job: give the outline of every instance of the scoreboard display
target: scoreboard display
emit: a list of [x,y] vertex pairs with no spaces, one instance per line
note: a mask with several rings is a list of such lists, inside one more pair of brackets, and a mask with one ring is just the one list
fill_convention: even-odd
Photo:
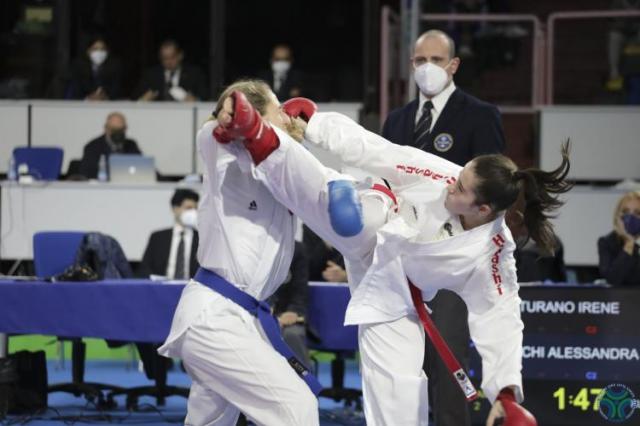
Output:
[[[535,415],[540,425],[551,426],[628,424],[640,426],[640,289],[608,288],[597,286],[523,286],[520,291],[522,320],[525,324],[523,350],[523,373],[525,400],[523,405]],[[481,398],[471,404],[473,423],[484,425],[490,406],[486,399]],[[479,355],[474,349],[469,373],[478,388],[481,381],[481,363]]]

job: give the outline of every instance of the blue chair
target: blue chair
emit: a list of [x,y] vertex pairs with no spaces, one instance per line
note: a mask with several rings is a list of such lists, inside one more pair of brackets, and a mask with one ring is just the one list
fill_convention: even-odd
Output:
[[19,165],[26,163],[29,167],[29,174],[38,180],[57,180],[60,174],[63,160],[63,149],[58,147],[18,147],[13,149],[13,156],[17,174]]
[[349,405],[355,404],[356,409],[361,410],[362,406],[361,398],[362,394],[361,389],[344,388],[345,359],[354,357],[358,349],[358,332],[356,326],[344,326],[345,312],[350,299],[350,293],[347,286],[330,283],[309,283],[309,304],[307,314],[308,327],[317,334],[317,342],[309,341],[309,347],[319,351],[335,353],[335,359],[331,361],[331,371],[332,383],[330,388],[323,389],[319,396],[330,398],[337,402],[343,400]]
[[[74,264],[78,250],[86,233],[70,231],[48,231],[35,233],[33,239],[34,261],[35,272],[38,277],[45,278],[60,274],[68,267]],[[122,391],[121,387],[99,383],[85,382],[84,377],[86,353],[86,346],[81,337],[58,337],[60,341],[70,340],[72,344],[72,382],[55,384],[48,387],[48,392],[67,392],[77,396],[84,395],[87,400],[94,402],[100,407],[105,408],[113,407],[113,402],[106,399],[102,391]]]
[[35,272],[38,277],[44,278],[53,276],[62,273],[66,268],[74,263],[77,252],[84,236],[85,232],[48,231],[35,233],[33,239],[34,263]]

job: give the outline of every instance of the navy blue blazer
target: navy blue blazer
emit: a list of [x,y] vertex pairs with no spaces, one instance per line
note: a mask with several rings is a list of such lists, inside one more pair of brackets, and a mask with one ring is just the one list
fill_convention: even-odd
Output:
[[[466,93],[457,87],[445,105],[430,134],[420,141],[425,151],[439,156],[457,164],[463,166],[470,160],[481,154],[500,153],[505,150],[505,139],[500,114],[497,108]],[[413,135],[415,124],[415,118],[419,102],[417,98],[403,107],[391,111],[384,124],[382,134],[384,138],[396,144],[413,146]]]

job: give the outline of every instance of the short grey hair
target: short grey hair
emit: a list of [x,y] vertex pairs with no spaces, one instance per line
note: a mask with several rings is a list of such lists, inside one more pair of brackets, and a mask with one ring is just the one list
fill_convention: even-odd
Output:
[[425,32],[420,35],[416,41],[416,45],[422,38],[435,37],[442,37],[446,39],[449,45],[449,59],[455,58],[455,43],[453,39],[449,35],[443,31],[435,29],[433,29]]

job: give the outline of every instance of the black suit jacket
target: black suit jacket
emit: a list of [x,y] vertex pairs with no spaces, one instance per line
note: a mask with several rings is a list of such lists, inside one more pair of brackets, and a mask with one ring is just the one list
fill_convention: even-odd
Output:
[[[279,91],[273,91],[281,102],[291,98],[291,91],[296,88],[301,92],[296,96],[304,96],[303,83],[304,78],[302,72],[292,67],[288,72],[284,81],[281,85]],[[272,69],[268,71],[264,71],[258,75],[259,77],[268,83],[273,90],[274,76]]]
[[639,245],[635,245],[631,255],[624,251],[622,239],[613,231],[607,235],[598,239],[599,267],[601,276],[606,279],[609,284],[616,286],[640,286],[640,260]]
[[83,56],[75,61],[72,67],[70,79],[65,95],[65,99],[83,99],[101,87],[110,100],[118,99],[122,97],[122,67],[120,61],[110,55],[94,72],[91,63],[87,57]]
[[[153,232],[150,237],[137,273],[138,276],[147,278],[150,274],[159,275],[165,275],[169,260],[173,232],[173,228]],[[199,266],[197,259],[197,251],[199,239],[198,231],[194,231],[192,241],[189,263],[189,269],[190,277],[194,276]]]
[[[80,166],[80,174],[90,179],[95,179],[97,176],[100,157],[103,155],[108,158],[112,151],[111,147],[107,141],[105,135],[103,135],[89,142],[85,145],[83,155]],[[136,142],[130,139],[126,139],[120,151],[117,153],[132,154],[142,154]]]
[[[424,150],[462,166],[478,155],[503,152],[505,148],[505,140],[499,111],[496,107],[480,100],[456,88],[449,98],[429,135],[421,140],[424,145]],[[413,146],[413,134],[419,101],[417,99],[404,106],[392,111],[387,118],[384,124],[382,133],[383,137],[397,144]]]
[[[199,68],[188,64],[182,64],[180,74],[178,85],[196,97],[201,100],[205,100],[209,98],[206,86],[205,76]],[[159,95],[158,100],[172,100],[162,98],[163,91],[165,90],[165,70],[161,65],[157,65],[146,70],[134,94],[134,98],[137,99],[149,90],[157,91]]]

